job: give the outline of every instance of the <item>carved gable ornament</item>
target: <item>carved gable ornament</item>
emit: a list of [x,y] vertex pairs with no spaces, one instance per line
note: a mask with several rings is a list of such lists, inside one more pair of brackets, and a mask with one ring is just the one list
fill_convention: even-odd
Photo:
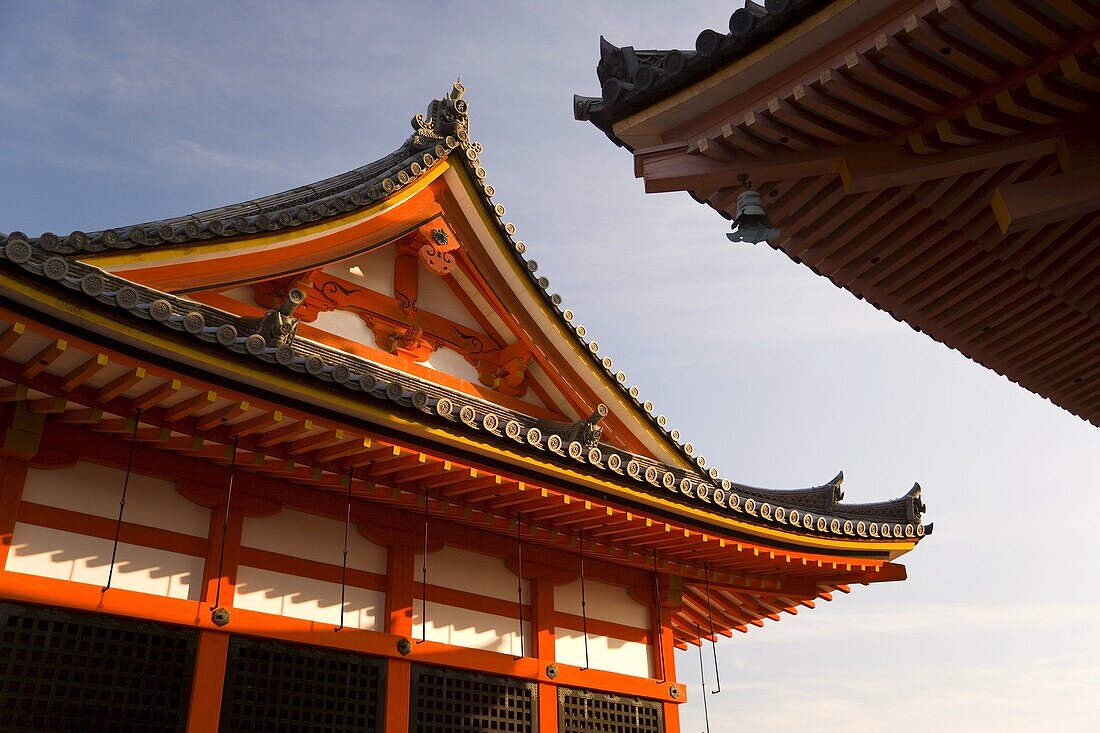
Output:
[[429,235],[425,238],[422,233],[419,238],[423,241],[418,250],[418,256],[430,270],[441,276],[449,275],[456,265],[456,261],[451,253],[459,247],[458,242],[451,239],[446,230],[440,227],[431,229]]

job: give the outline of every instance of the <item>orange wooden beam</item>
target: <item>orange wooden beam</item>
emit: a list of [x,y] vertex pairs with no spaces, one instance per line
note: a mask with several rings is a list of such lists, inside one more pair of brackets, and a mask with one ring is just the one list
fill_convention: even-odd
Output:
[[1007,234],[1049,224],[1100,210],[1100,166],[1092,166],[1050,177],[1016,183],[996,189],[991,200],[991,205],[1002,233]]
[[103,354],[99,354],[89,359],[65,376],[61,384],[61,390],[68,392],[81,385],[103,369],[108,365],[109,361],[108,357]]
[[68,342],[63,339],[57,339],[43,348],[25,363],[22,373],[22,377],[30,379],[36,376],[42,372],[51,364],[59,358],[68,349]]

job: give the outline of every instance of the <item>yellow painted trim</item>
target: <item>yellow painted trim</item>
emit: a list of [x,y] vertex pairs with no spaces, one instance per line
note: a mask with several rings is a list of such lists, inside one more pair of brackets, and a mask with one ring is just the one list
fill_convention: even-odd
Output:
[[[610,385],[611,391],[621,409],[635,415],[640,411],[640,407],[623,396],[618,383],[613,381],[606,372],[595,367],[586,353],[577,342],[576,337],[562,326],[557,315],[551,311],[541,293],[537,291],[531,282],[527,272],[522,269],[498,230],[495,223],[483,206],[477,206],[484,226],[491,232],[498,247],[502,249],[515,277],[523,286],[542,310],[544,318],[550,323],[570,346],[579,362],[598,380]],[[662,433],[651,425],[646,417],[635,421],[660,443],[667,444],[672,442],[670,437]],[[472,181],[461,165],[455,168],[469,195],[475,203],[480,201],[480,196],[473,187]],[[695,471],[697,467],[681,455],[678,447],[673,447],[668,452],[676,458],[680,468]]]
[[396,207],[421,191],[450,168],[447,160],[441,160],[412,183],[370,207],[305,227],[296,227],[271,234],[246,236],[238,238],[205,241],[187,244],[138,248],[117,252],[93,254],[80,258],[85,262],[107,270],[122,265],[149,265],[168,260],[174,260],[198,255],[229,254],[246,249],[256,249],[275,245],[298,239],[304,240],[316,237],[338,228],[342,228],[367,220]]
[[280,376],[273,376],[252,368],[242,361],[219,358],[171,339],[136,329],[118,320],[85,310],[54,295],[12,279],[7,272],[0,272],[0,283],[4,288],[36,299],[77,319],[83,319],[122,333],[129,338],[148,344],[150,353],[168,353],[179,354],[217,373],[235,375],[245,385],[265,382],[277,384],[306,397],[307,402],[320,403],[329,402],[340,406],[346,414],[430,436],[443,442],[464,447],[478,453],[507,458],[509,462],[527,467],[557,478],[566,478],[579,484],[604,490],[618,497],[747,534],[801,546],[901,554],[913,548],[917,541],[885,542],[856,542],[804,536],[743,522],[640,492],[625,486],[587,475],[491,444],[442,430],[434,426],[385,411],[358,400],[325,390],[321,387]]

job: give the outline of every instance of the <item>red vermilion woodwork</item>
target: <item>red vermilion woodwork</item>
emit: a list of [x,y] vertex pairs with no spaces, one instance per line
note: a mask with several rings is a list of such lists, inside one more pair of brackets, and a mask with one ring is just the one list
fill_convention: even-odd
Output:
[[[557,622],[554,607],[554,585],[549,576],[537,574],[530,583],[531,594],[530,617],[531,655],[542,660],[551,660],[555,658],[555,635]],[[539,716],[541,729],[553,731],[557,729],[558,706],[557,701],[557,686],[547,682],[539,682]]]
[[409,717],[409,703],[411,691],[411,662],[400,659],[388,659],[387,664],[384,732],[389,733],[406,733],[410,730]]
[[[17,521],[29,524],[111,540],[115,538],[116,520],[100,516],[81,513],[22,500],[19,505]],[[205,556],[207,551],[207,539],[179,533],[161,528],[145,526],[124,521],[118,527],[119,538],[122,542],[200,557]]]
[[430,270],[440,276],[449,275],[456,267],[455,251],[460,247],[460,243],[453,233],[442,219],[420,228],[415,236],[417,254]]
[[193,674],[187,722],[187,733],[205,733],[218,730],[220,719],[222,697],[229,641],[229,634],[210,631],[200,632]]
[[250,285],[255,302],[264,308],[277,310],[286,300],[290,291],[296,287],[306,295],[306,300],[300,304],[295,312],[296,317],[307,323],[315,321],[319,313],[333,309],[330,304],[320,297],[318,292],[313,286],[313,277],[321,272],[319,270],[307,270],[294,275],[274,280],[267,280],[255,282]]
[[0,569],[5,566],[8,552],[11,545],[12,536],[18,517],[27,470],[26,462],[0,456]]
[[389,549],[387,568],[387,583],[385,592],[386,606],[385,628],[388,633],[406,637],[411,637],[414,595],[414,551],[410,544],[394,544]]
[[436,349],[445,346],[459,353],[476,368],[483,384],[510,396],[523,396],[529,386],[526,371],[534,356],[522,341],[505,346],[499,339],[417,306],[420,254],[428,245],[414,250],[399,242],[394,259],[394,298],[322,271],[311,272],[308,281],[298,277],[254,284],[253,289],[257,303],[272,309],[282,303],[291,287],[297,287],[305,291],[310,321],[314,321],[318,312],[338,310],[356,313],[373,334],[375,343],[382,350],[418,362],[426,361]]
[[211,512],[208,535],[209,539],[203,573],[204,601],[212,608],[217,605],[228,607],[232,605],[235,592],[237,572],[241,548],[240,544],[244,518],[243,512],[230,506],[227,527],[225,520],[225,503],[214,506]]

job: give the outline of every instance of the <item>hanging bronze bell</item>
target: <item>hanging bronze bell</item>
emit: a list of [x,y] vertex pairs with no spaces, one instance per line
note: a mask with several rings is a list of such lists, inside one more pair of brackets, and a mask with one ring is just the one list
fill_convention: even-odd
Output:
[[734,220],[734,231],[726,235],[731,242],[744,242],[751,243],[770,242],[779,236],[780,231],[774,227],[764,208],[762,196],[756,190],[748,190],[739,195],[737,203],[737,214]]

